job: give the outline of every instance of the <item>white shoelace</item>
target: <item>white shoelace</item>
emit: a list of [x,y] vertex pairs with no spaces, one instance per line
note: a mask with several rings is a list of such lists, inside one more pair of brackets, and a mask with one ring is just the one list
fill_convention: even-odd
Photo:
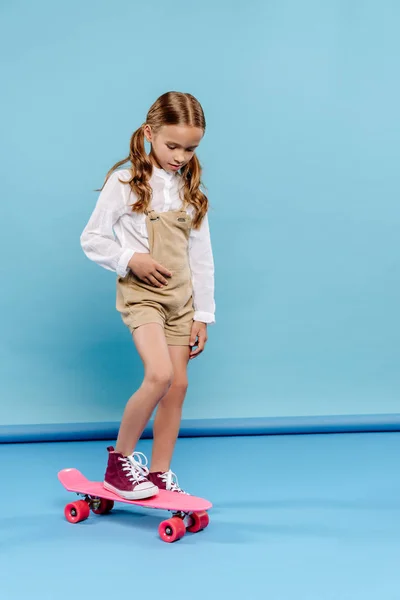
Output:
[[134,452],[133,454],[127,457],[119,457],[119,459],[123,464],[122,470],[126,473],[126,475],[131,482],[135,481],[135,482],[139,483],[145,481],[148,474],[147,463],[147,459],[144,454],[138,452]]
[[189,494],[180,488],[176,474],[170,470],[166,472],[159,475],[160,479],[166,484],[166,488],[167,490],[189,495]]
[[134,468],[140,471],[142,476],[147,477],[149,473],[147,457],[141,452],[134,452],[133,454],[128,457],[133,467]]

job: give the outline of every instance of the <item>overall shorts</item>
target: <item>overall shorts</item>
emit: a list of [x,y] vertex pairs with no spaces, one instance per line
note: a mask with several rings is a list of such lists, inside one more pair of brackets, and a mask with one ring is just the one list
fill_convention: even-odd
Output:
[[157,288],[140,280],[131,270],[126,276],[117,278],[117,287],[116,308],[120,313],[123,321],[132,333],[143,324],[158,323],[163,327],[168,345],[189,345],[190,337],[194,314],[192,290],[192,278],[189,260],[189,238],[193,219],[183,210],[158,213],[150,210],[146,216],[146,222],[149,240],[150,254],[153,259],[168,269],[172,274],[172,278],[165,277],[168,283],[162,288]]

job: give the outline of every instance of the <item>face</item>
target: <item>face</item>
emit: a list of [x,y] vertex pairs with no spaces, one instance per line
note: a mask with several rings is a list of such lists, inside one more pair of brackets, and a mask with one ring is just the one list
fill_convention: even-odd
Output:
[[170,172],[177,172],[190,161],[199,145],[204,133],[203,129],[191,126],[182,126],[170,125],[164,126],[154,134],[150,126],[145,124],[144,133],[147,141],[151,143],[151,149],[150,156],[154,164],[158,167]]

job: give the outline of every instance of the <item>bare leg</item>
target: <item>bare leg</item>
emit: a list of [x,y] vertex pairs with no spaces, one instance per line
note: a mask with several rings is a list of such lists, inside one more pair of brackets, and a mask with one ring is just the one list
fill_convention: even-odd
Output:
[[185,346],[169,346],[169,353],[173,367],[173,380],[170,388],[166,395],[162,398],[158,406],[153,429],[154,437],[150,472],[165,472],[169,470],[176,441],[178,436],[180,425],[183,405],[188,385],[187,380],[187,368],[190,352],[190,348]]
[[116,447],[116,451],[126,456],[130,455],[133,451],[157,404],[170,388],[173,376],[173,367],[162,327],[154,322],[140,327],[136,330],[133,337],[136,347],[144,365],[145,373],[142,385],[131,397],[126,406],[119,431]]

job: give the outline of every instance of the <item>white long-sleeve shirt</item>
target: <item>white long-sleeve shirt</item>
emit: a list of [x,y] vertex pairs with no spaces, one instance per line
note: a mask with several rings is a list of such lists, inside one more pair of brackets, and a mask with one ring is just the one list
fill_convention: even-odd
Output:
[[[119,180],[128,181],[132,175],[128,169],[122,169],[113,173],[100,193],[94,210],[81,236],[81,246],[88,258],[105,268],[125,277],[129,270],[128,264],[135,252],[146,253],[150,252],[145,214],[133,212],[131,206],[137,199],[129,185],[123,184]],[[192,277],[194,307],[195,311],[194,320],[209,323],[215,323],[214,276],[214,263],[207,215],[198,230],[191,229],[189,240],[189,259]],[[182,185],[181,176],[177,173],[170,173],[154,167],[150,182],[153,191],[151,209],[157,212],[165,212],[171,210],[180,210],[183,204],[179,192]],[[188,215],[193,215],[193,207],[189,206],[187,210]]]

